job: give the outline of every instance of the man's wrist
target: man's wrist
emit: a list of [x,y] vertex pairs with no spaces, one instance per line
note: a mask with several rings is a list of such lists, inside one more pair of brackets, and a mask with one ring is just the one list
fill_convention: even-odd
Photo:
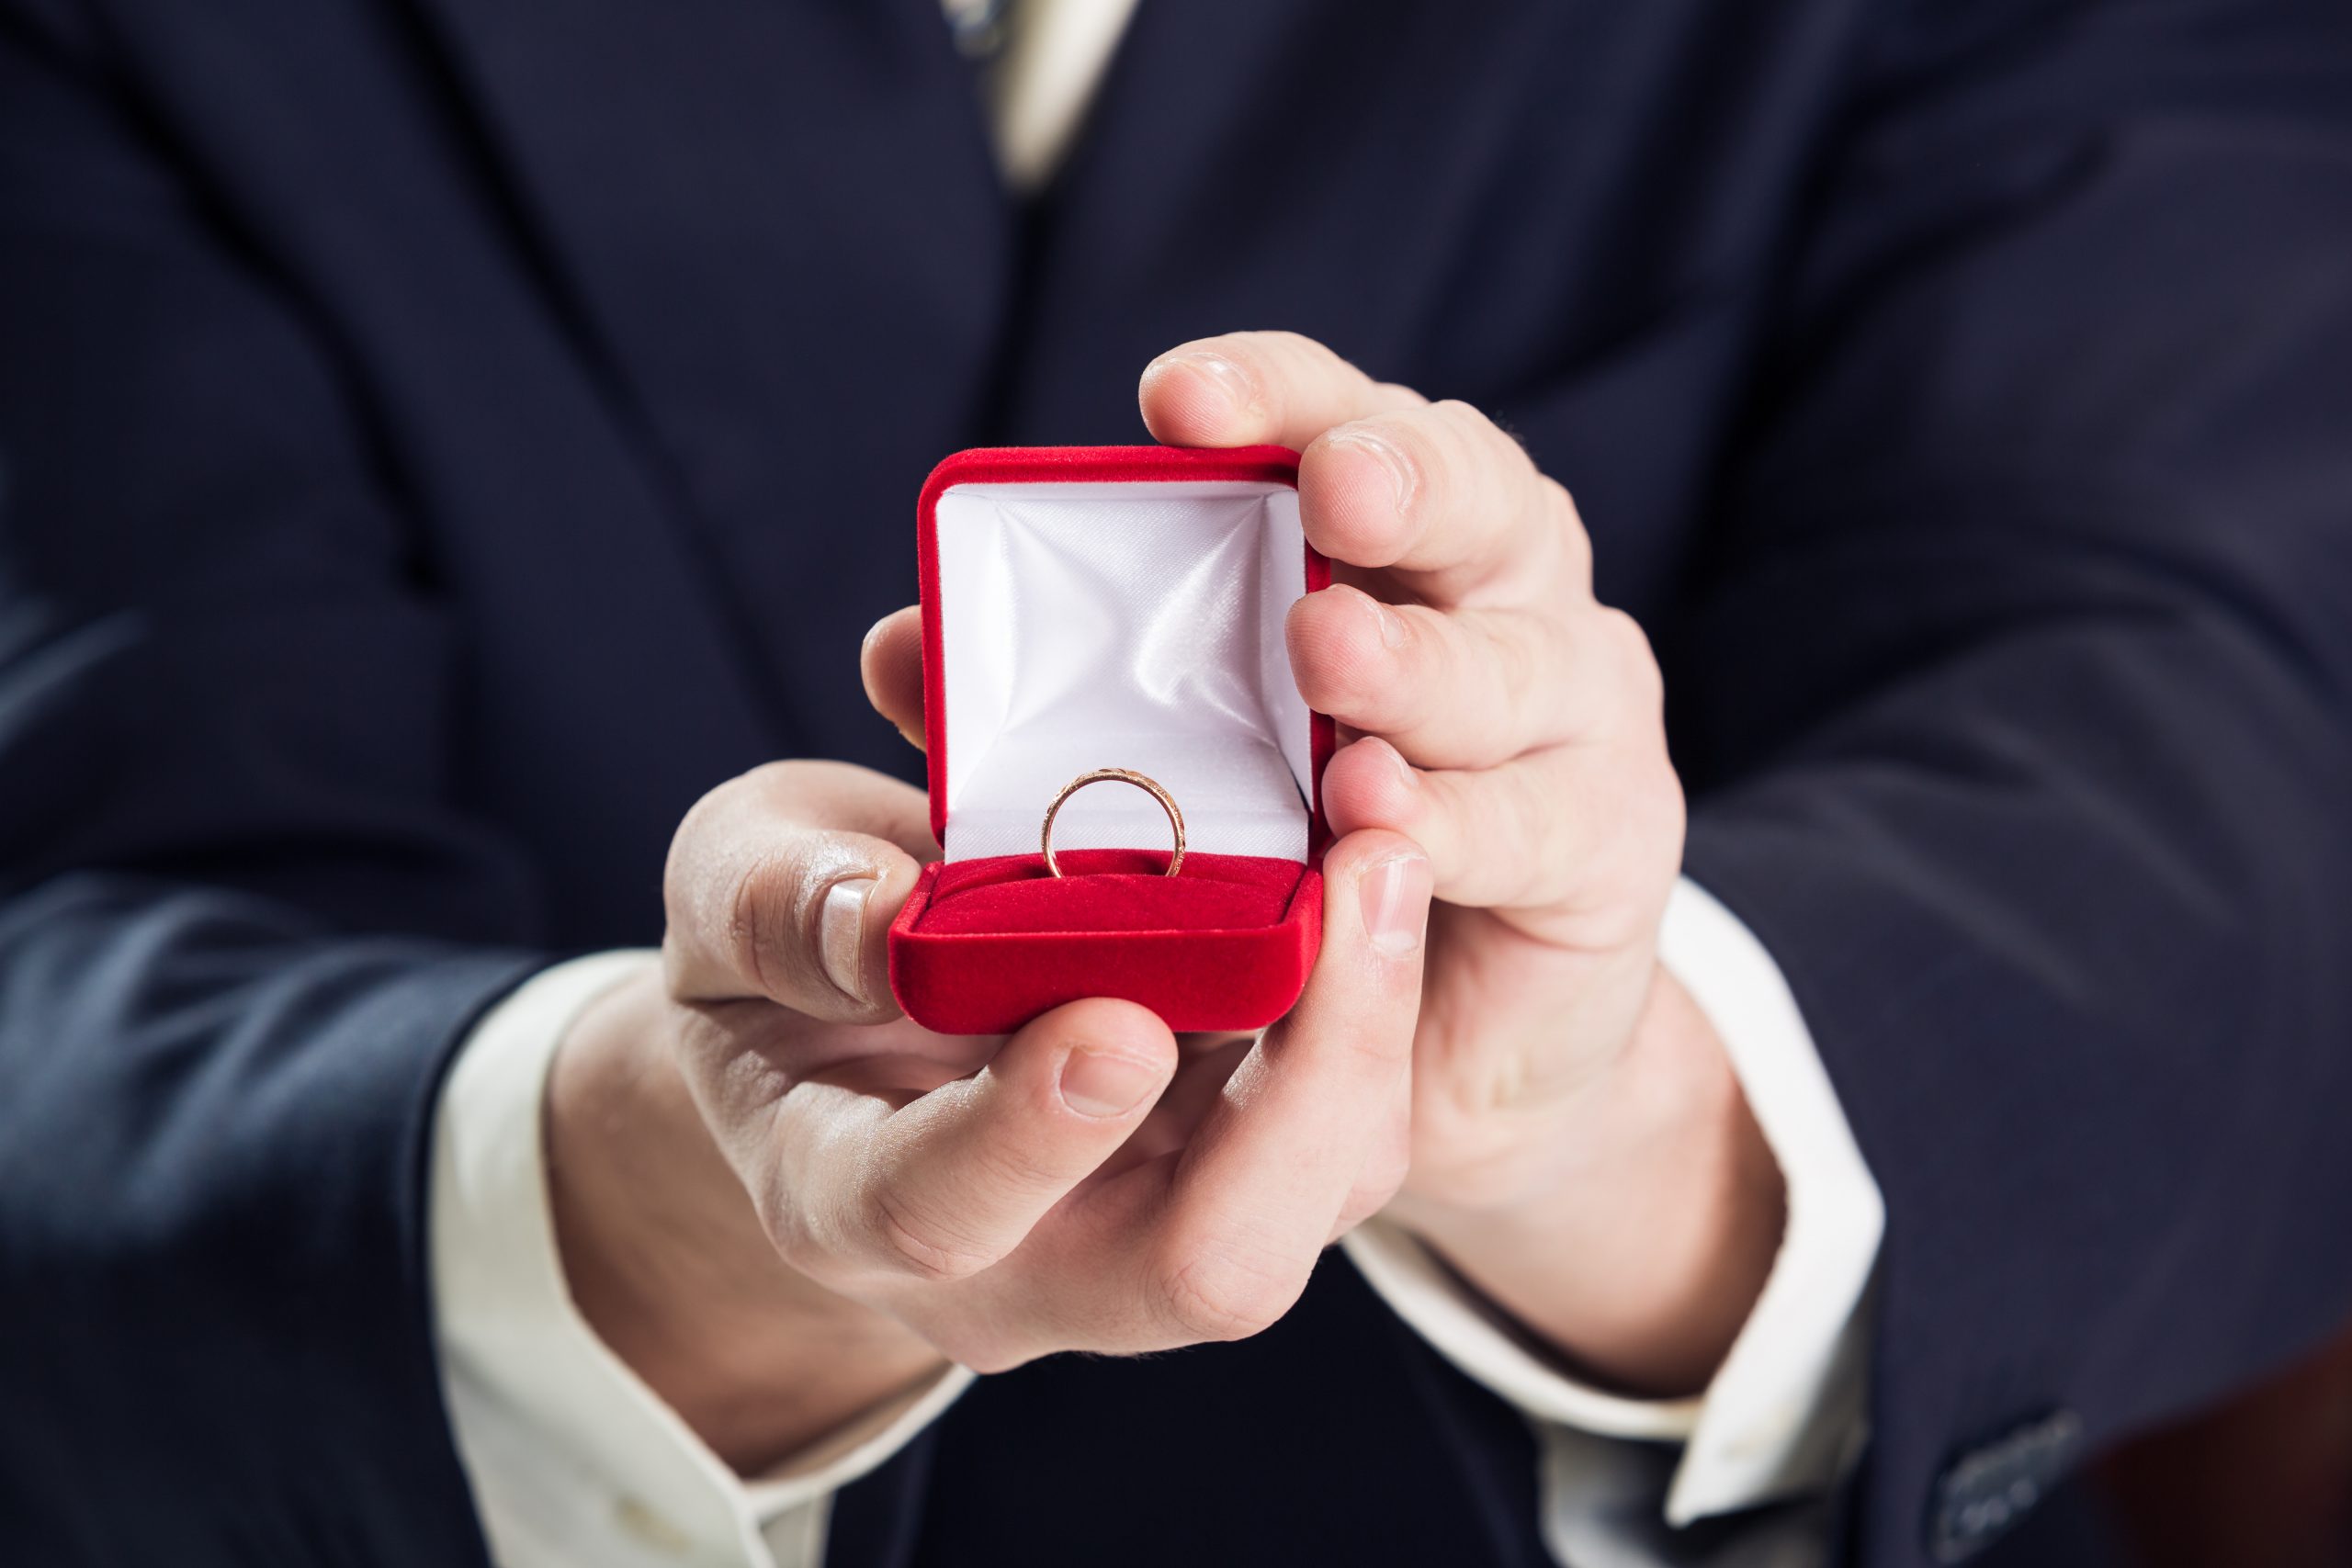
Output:
[[936,1351],[895,1320],[815,1285],[777,1258],[742,1187],[713,1142],[666,1047],[676,1016],[651,965],[589,1007],[564,1037],[548,1081],[545,1128],[549,1201],[568,1285],[581,1314],[612,1349],[740,1474],[765,1471],[871,1407],[933,1375],[944,1365]]
[[1489,1204],[1446,1204],[1408,1195],[1388,1212],[1484,1296],[1589,1376],[1628,1393],[1666,1398],[1702,1390],[1746,1321],[1776,1256],[1786,1207],[1782,1180],[1713,1026],[1676,979],[1658,967],[1631,1041],[1605,1073],[1557,1108],[1539,1135],[1564,1152],[1555,1179]]

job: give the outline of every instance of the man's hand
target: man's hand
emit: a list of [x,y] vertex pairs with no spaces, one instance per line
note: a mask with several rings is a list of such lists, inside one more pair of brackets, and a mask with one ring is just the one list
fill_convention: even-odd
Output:
[[[1286,626],[1294,673],[1308,704],[1338,720],[1343,741],[1323,777],[1323,802],[1335,832],[1403,834],[1427,849],[1436,876],[1426,989],[1414,1051],[1410,1171],[1390,1214],[1418,1232],[1496,1301],[1608,1382],[1674,1395],[1702,1387],[1747,1316],[1776,1250],[1783,1201],[1780,1175],[1704,1017],[1657,960],[1659,920],[1680,866],[1684,800],[1664,741],[1661,675],[1637,624],[1592,598],[1589,543],[1569,494],[1477,410],[1375,382],[1317,344],[1285,333],[1240,333],[1186,344],[1157,359],[1142,376],[1141,412],[1159,439],[1194,447],[1274,443],[1299,449],[1302,515],[1310,541],[1334,563],[1335,585],[1297,603]],[[911,735],[922,731],[917,617],[909,610],[880,626],[867,646],[868,687],[879,707]]]
[[1679,867],[1685,803],[1664,741],[1661,675],[1634,621],[1593,599],[1590,545],[1569,493],[1477,410],[1374,382],[1320,345],[1288,334],[1242,333],[1186,344],[1156,360],[1141,379],[1142,413],[1157,438],[1189,446],[1272,442],[1300,449],[1302,513],[1311,542],[1335,562],[1336,585],[1298,603],[1287,629],[1301,693],[1351,738],[1326,771],[1323,797],[1334,831],[1406,834],[1428,849],[1437,878],[1426,996],[1415,1051],[1411,1173],[1394,1213],[1523,1320],[1615,1382],[1664,1394],[1694,1392],[1713,1371],[1761,1288],[1781,1229],[1781,1181],[1710,1028],[1656,958],[1659,920]]
[[1109,999],[1070,1003],[1002,1040],[934,1036],[899,1016],[888,989],[885,936],[932,850],[922,795],[883,776],[836,764],[785,762],[717,789],[681,825],[665,876],[668,930],[661,969],[592,1008],[563,1042],[549,1093],[549,1159],[560,1236],[574,1296],[600,1334],[723,1455],[746,1471],[771,1463],[950,1359],[989,1371],[1062,1349],[1135,1352],[1251,1335],[1289,1309],[1327,1243],[1386,1201],[1405,1170],[1412,1039],[1430,886],[1430,861],[1409,839],[1378,829],[1347,834],[1327,856],[1324,945],[1301,1003],[1261,1040],[1178,1040],[1146,1009]]

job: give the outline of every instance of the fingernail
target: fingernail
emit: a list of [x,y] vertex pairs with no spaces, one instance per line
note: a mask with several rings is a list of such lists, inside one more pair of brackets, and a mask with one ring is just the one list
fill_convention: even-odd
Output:
[[1360,880],[1360,896],[1366,930],[1374,951],[1392,960],[1408,955],[1419,946],[1431,889],[1431,872],[1429,861],[1421,855],[1408,854],[1392,857],[1367,869]]
[[1239,366],[1222,355],[1210,352],[1191,352],[1164,358],[1156,368],[1171,368],[1181,366],[1199,371],[1201,380],[1218,389],[1232,413],[1238,415],[1250,412],[1256,402],[1255,384]]
[[1072,1048],[1061,1074],[1060,1089],[1065,1102],[1079,1114],[1101,1120],[1126,1115],[1156,1089],[1160,1077],[1157,1068],[1121,1055],[1096,1052],[1083,1045]]
[[865,907],[876,884],[873,878],[859,878],[837,882],[827,889],[820,914],[820,960],[829,980],[842,993],[859,1003],[867,1002],[864,972],[864,930]]
[[1373,457],[1385,472],[1393,491],[1395,506],[1401,514],[1411,504],[1417,487],[1415,468],[1399,447],[1370,428],[1345,428],[1325,437],[1330,446],[1361,452]]
[[1402,617],[1390,606],[1368,594],[1363,594],[1363,602],[1370,606],[1382,645],[1392,650],[1401,648],[1406,640],[1408,631]]
[[1385,752],[1389,765],[1396,778],[1401,788],[1408,794],[1417,794],[1419,790],[1419,778],[1413,768],[1394,747],[1384,744],[1381,749]]

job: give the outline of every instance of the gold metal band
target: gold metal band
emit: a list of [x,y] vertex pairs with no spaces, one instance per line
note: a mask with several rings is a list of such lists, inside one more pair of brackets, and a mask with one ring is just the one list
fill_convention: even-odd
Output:
[[1183,817],[1171,795],[1158,782],[1140,773],[1120,768],[1103,768],[1083,773],[1062,787],[1046,812],[1041,835],[1041,849],[1047,871],[1057,878],[1063,876],[1054,852],[1053,833],[1056,818],[1065,803],[1080,790],[1091,784],[1108,782],[1122,783],[1141,789],[1154,797],[1167,815],[1173,832],[1173,852],[1165,874],[1177,876],[1186,854]]

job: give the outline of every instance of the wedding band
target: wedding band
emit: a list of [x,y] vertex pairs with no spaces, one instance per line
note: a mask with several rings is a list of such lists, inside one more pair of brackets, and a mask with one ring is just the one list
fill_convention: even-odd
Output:
[[1160,784],[1146,775],[1127,769],[1105,768],[1083,773],[1062,787],[1050,805],[1043,821],[1041,848],[1046,869],[1056,878],[1061,877],[1053,845],[1054,820],[1065,803],[1080,790],[1092,784],[1111,782],[1126,784],[1148,793],[1165,811],[1173,832],[1173,852],[1164,875],[1176,876],[1185,857],[1185,831],[1182,813],[1172,796]]

